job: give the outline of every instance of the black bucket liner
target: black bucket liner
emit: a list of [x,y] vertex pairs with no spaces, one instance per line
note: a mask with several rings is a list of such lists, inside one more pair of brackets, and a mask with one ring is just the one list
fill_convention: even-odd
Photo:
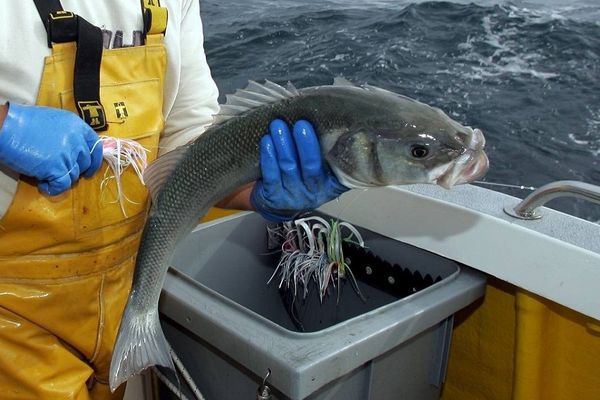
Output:
[[340,287],[330,287],[328,296],[320,302],[317,285],[312,281],[307,297],[303,299],[302,290],[298,289],[295,295],[291,288],[280,288],[281,298],[292,321],[298,331],[303,332],[320,330],[352,317],[361,308],[374,309],[411,295],[432,285],[442,280],[441,276],[424,275],[417,271],[413,271],[398,264],[392,264],[367,249],[352,243],[344,242],[343,247],[344,256],[356,280],[358,288],[353,285],[350,278],[342,280]]
[[397,264],[393,264],[385,260],[368,250],[352,243],[344,243],[343,246],[344,255],[356,279],[360,282],[366,283],[399,299],[409,296],[442,280],[441,276],[432,277],[428,274],[423,275],[418,271],[413,272]]

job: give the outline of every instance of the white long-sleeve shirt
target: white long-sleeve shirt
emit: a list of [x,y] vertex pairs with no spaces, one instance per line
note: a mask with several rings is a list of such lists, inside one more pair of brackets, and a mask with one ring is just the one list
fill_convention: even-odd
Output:
[[[202,133],[212,120],[212,116],[218,112],[218,91],[207,64],[203,46],[203,34],[198,0],[162,0],[161,5],[168,8],[169,16],[165,39],[167,54],[167,66],[165,80],[163,114],[166,120],[160,143],[161,149],[160,154],[190,141]],[[32,0],[2,0],[0,11],[0,105],[8,101],[24,104],[35,104],[44,64],[44,57],[50,55],[45,28]],[[103,30],[105,46],[111,48],[135,45],[142,30],[141,6],[139,0],[61,0],[64,9],[76,13]],[[16,191],[17,181],[16,176],[0,167],[0,218],[6,212]]]

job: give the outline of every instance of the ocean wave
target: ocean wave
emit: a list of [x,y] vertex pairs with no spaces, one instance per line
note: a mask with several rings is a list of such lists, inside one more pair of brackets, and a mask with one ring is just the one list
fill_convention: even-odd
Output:
[[548,69],[546,50],[539,46],[532,46],[530,41],[524,40],[523,33],[524,23],[532,23],[531,15],[528,10],[522,10],[512,6],[507,9],[503,9],[504,15],[499,13],[484,15],[481,20],[482,32],[469,36],[465,42],[457,44],[458,50],[465,51],[457,58],[470,62],[472,71],[469,75],[472,79],[481,79],[506,75],[526,75],[545,80],[559,77],[560,73]]
[[584,147],[588,151],[595,157],[600,156],[600,106],[596,105],[599,107],[595,109],[588,105],[584,108],[589,112],[589,116],[586,121],[585,131],[578,133],[569,133],[567,136],[571,143]]

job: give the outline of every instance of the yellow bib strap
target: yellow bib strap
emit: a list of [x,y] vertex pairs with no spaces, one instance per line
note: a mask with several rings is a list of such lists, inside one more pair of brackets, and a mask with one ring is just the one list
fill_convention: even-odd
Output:
[[144,18],[144,35],[164,34],[167,28],[168,14],[168,8],[160,6],[160,0],[141,0],[142,9]]

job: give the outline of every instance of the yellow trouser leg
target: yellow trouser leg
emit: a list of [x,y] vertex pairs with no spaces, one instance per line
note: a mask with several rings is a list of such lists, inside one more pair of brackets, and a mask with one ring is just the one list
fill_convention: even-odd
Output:
[[82,276],[67,276],[39,279],[0,279],[0,399],[88,400],[121,399],[124,391],[124,386],[112,395],[106,385],[112,349],[127,296],[133,268],[133,257],[107,270]]

